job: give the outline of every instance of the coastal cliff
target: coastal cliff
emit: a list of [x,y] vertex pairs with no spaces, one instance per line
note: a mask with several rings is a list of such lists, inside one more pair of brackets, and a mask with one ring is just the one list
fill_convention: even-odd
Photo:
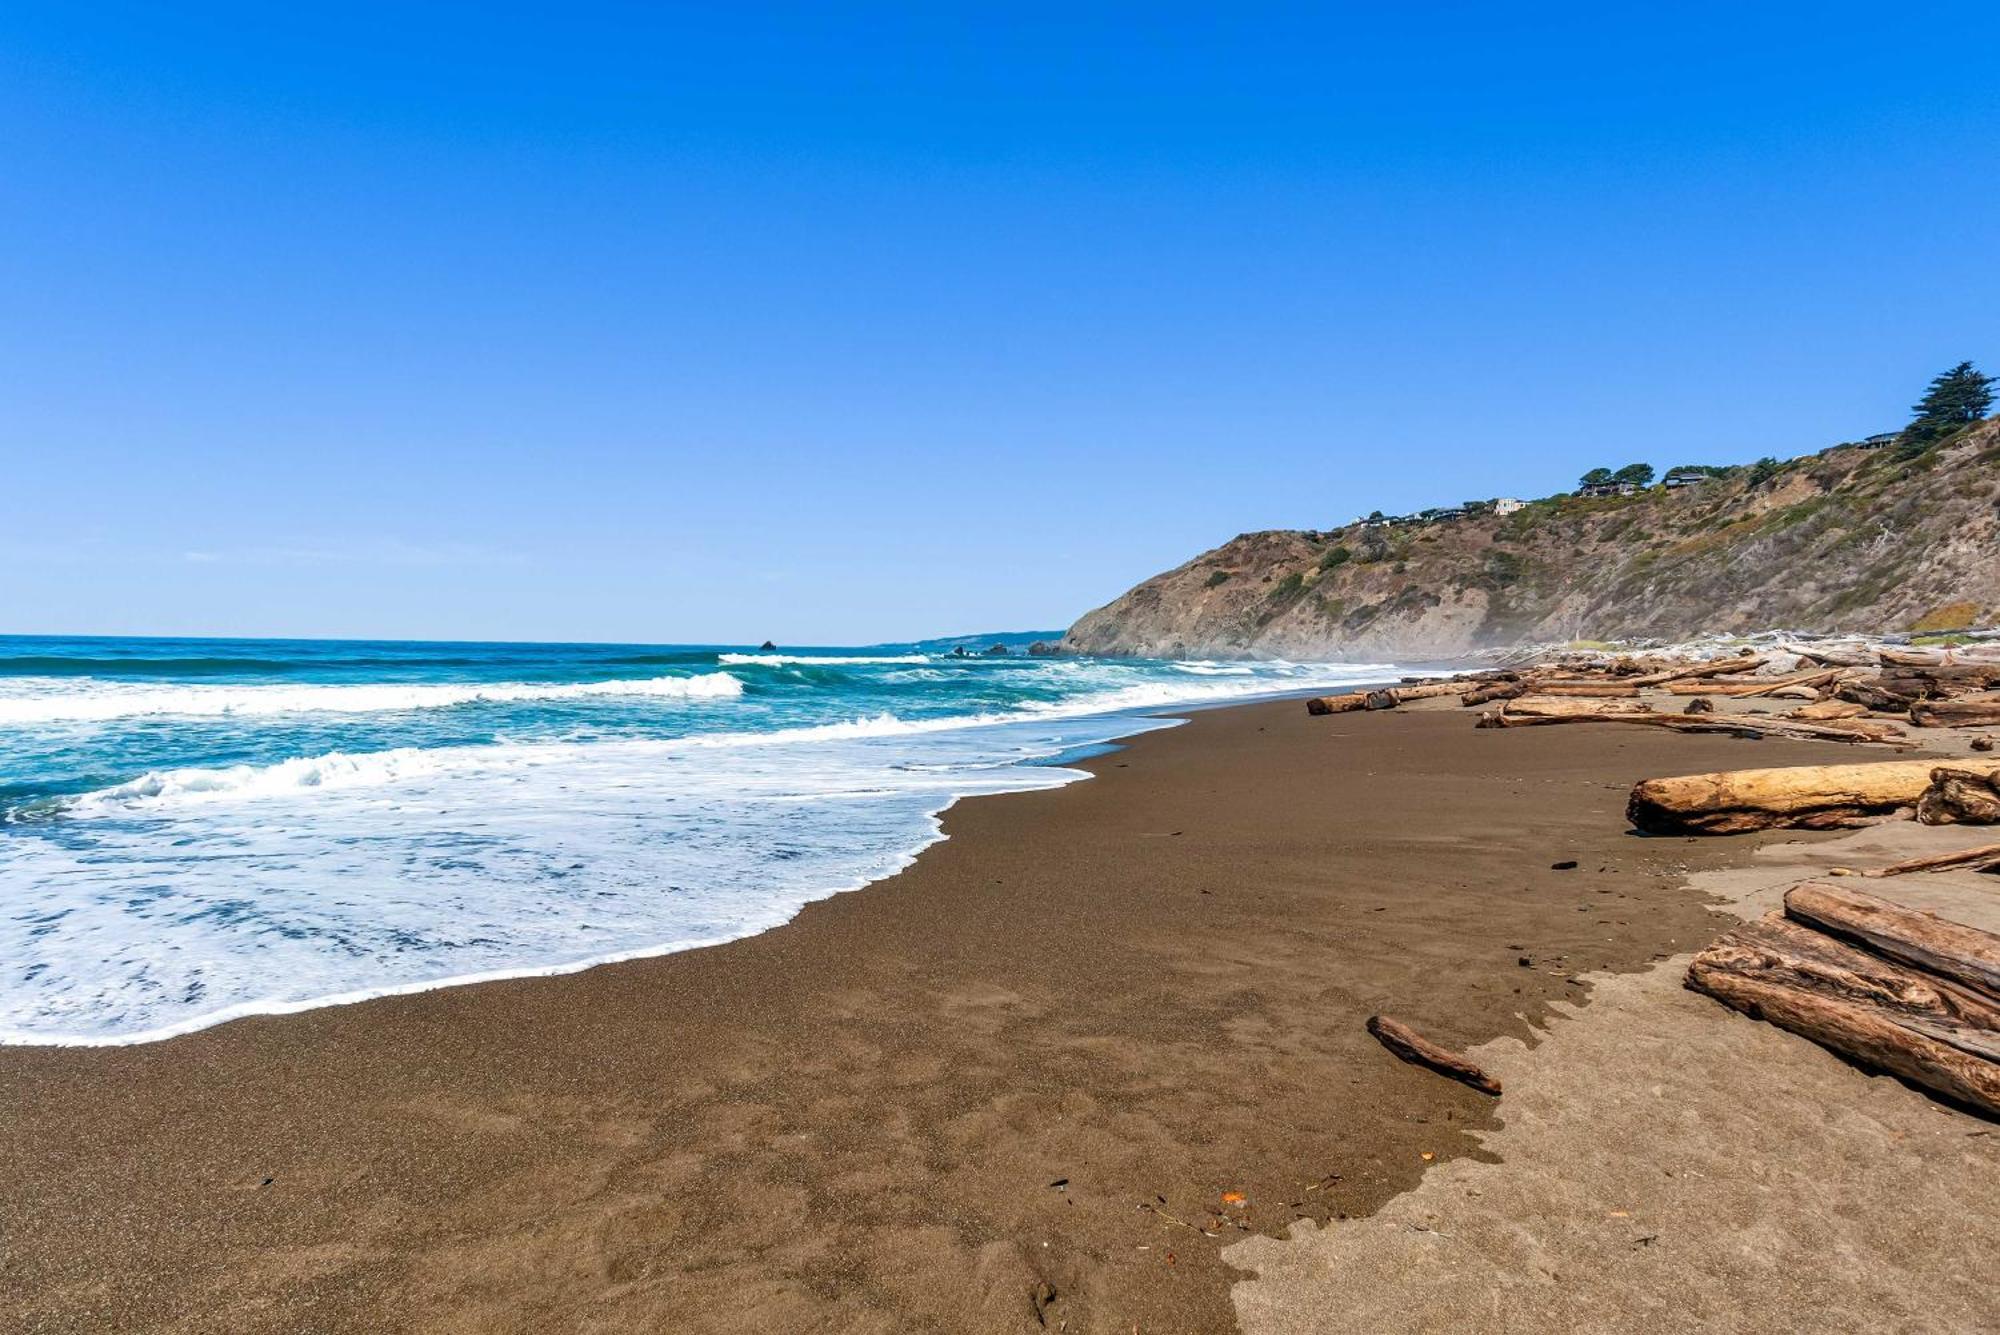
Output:
[[1078,620],[1062,640],[1067,651],[1111,655],[1324,658],[1444,658],[1515,643],[1645,638],[1670,639],[1775,628],[1829,631],[1949,630],[1992,623],[2000,614],[2000,419],[1981,422],[1912,459],[1891,448],[1837,447],[1803,459],[1733,468],[1677,489],[1656,485],[1624,495],[1550,497],[1505,514],[1477,512],[1423,522],[1358,522],[1328,531],[1279,530],[1247,533],[1145,582]]

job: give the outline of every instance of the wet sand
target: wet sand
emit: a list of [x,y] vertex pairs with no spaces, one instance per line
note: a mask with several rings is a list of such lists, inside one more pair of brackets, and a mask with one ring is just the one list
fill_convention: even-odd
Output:
[[950,836],[899,876],[809,907],[789,926],[736,944],[553,978],[489,984],[232,1024],[143,1048],[0,1050],[0,1310],[7,1330],[457,1331],[634,1330],[1230,1331],[1236,1327],[1224,1246],[1307,1219],[1368,1215],[1451,1159],[1482,1153],[1472,1133],[1494,1127],[1491,1100],[1390,1058],[1361,1028],[1368,1013],[1388,1009],[1452,1046],[1530,1035],[1555,1004],[1587,1000],[1589,971],[1629,972],[1707,941],[1718,927],[1683,873],[1739,864],[1766,838],[1643,841],[1626,833],[1621,806],[1631,781],[1649,775],[1824,759],[1830,748],[1596,727],[1476,732],[1460,711],[1310,718],[1288,701],[1208,712],[1083,765],[1099,777],[1061,790],[968,800],[945,816]]

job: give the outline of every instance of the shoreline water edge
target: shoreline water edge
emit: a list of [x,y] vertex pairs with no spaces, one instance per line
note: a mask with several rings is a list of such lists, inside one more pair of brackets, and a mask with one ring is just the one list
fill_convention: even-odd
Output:
[[1061,761],[1177,721],[1158,714],[1394,679],[1396,664],[1164,663],[969,656],[928,651],[779,653],[679,647],[0,640],[0,734],[18,742],[0,779],[0,879],[18,892],[0,927],[0,1044],[94,1046],[154,1042],[229,1021],[504,979],[547,976],[737,940],[788,922],[805,904],[895,875],[943,836],[939,816],[961,797],[1060,786],[1088,776]]

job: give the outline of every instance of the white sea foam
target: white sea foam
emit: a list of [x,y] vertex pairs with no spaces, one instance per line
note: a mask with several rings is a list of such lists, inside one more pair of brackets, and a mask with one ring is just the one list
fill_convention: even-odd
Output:
[[744,688],[740,679],[721,671],[695,675],[569,683],[503,683],[287,685],[139,685],[74,678],[16,680],[0,698],[0,726],[21,726],[54,722],[98,722],[150,716],[233,717],[323,712],[348,714],[430,709],[485,703],[553,702],[600,697],[679,699],[719,699],[740,696]]
[[815,666],[925,664],[933,661],[929,655],[915,654],[873,656],[869,655],[799,655],[779,653],[762,653],[726,652],[717,654],[718,662],[724,666],[768,665],[773,666]]
[[[754,732],[715,732],[665,739],[497,744],[458,747],[402,748],[355,754],[338,751],[265,765],[156,770],[122,783],[69,798],[60,805],[71,815],[84,816],[127,813],[165,806],[286,797],[305,791],[396,785],[474,772],[515,772],[593,758],[640,762],[703,750],[808,746],[813,744],[927,735],[1126,714],[1141,710],[1232,702],[1271,691],[1271,682],[1152,682],[974,714],[908,719],[886,712],[830,723]],[[1328,685],[1347,684],[1384,671],[1367,665],[1328,665],[1337,670]]]
[[[1081,777],[1078,771],[1022,763],[1168,724],[1131,715],[1388,678],[1388,666],[1257,664],[1253,672],[1168,672],[1160,665],[1043,661],[1006,689],[973,683],[964,712],[902,715],[886,709],[792,726],[765,701],[703,717],[693,735],[565,736],[327,751],[262,764],[169,767],[46,806],[0,831],[0,1042],[105,1044],[148,1041],[247,1014],[277,1013],[488,978],[542,974],[729,940],[782,924],[805,903],[895,872],[940,835],[936,815],[961,795],[1052,786]],[[421,692],[428,697],[559,699],[578,694],[741,692],[735,677],[716,674],[586,686],[172,687],[173,695],[296,701],[300,692]],[[393,740],[412,735],[403,722],[337,725]],[[286,736],[347,736],[322,724],[271,723]],[[798,699],[821,711],[845,696],[800,683]],[[939,698],[912,682],[913,704]]]
[[1018,722],[967,737],[909,731],[903,720],[863,720],[756,746],[615,741],[335,756],[258,770],[168,774],[119,796],[101,792],[78,805],[91,818],[18,826],[0,844],[0,881],[11,889],[0,919],[0,1042],[105,1044],[148,1041],[225,1020],[484,978],[529,975],[733,939],[783,923],[806,902],[891,874],[939,835],[935,815],[960,795],[1051,786],[1082,777],[1075,771],[1015,763],[1160,724],[1131,719],[1085,723]]

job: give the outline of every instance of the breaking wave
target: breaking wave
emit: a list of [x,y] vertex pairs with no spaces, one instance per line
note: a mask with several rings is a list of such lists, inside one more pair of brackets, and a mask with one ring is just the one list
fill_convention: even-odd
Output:
[[698,675],[570,683],[278,685],[202,685],[159,687],[94,684],[90,690],[75,690],[73,682],[64,682],[64,688],[0,696],[0,727],[57,722],[93,722],[153,716],[192,717],[232,717],[311,713],[358,714],[444,708],[473,704],[551,702],[600,697],[679,699],[723,699],[742,695],[743,682],[724,671]]

